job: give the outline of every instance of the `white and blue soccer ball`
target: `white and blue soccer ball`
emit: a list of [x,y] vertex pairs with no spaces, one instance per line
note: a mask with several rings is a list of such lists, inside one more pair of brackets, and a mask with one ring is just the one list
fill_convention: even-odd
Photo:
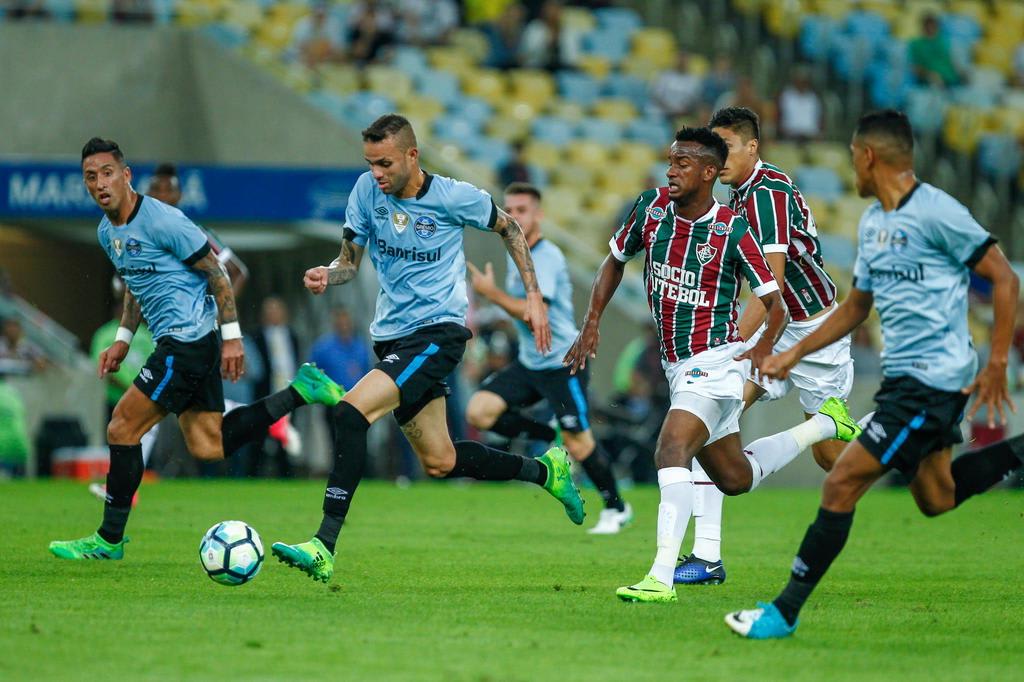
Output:
[[240,585],[250,581],[259,573],[265,557],[262,540],[257,532],[243,521],[230,520],[218,523],[211,527],[202,538],[199,549],[199,556],[204,569],[211,579],[221,584],[231,586]]

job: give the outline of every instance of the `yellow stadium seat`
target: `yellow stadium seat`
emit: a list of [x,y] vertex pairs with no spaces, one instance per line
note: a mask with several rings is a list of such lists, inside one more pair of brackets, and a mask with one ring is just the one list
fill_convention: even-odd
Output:
[[507,98],[508,90],[503,74],[495,69],[474,69],[463,74],[460,79],[463,91],[466,94],[479,97],[492,104],[496,104],[500,101]]
[[470,28],[462,28],[453,32],[450,41],[452,46],[459,50],[465,55],[469,56],[474,64],[478,64],[486,58],[490,51],[490,46],[487,39],[481,31]]
[[198,0],[185,0],[177,5],[176,9],[177,23],[183,26],[189,27],[200,26],[215,21],[220,11],[219,6]]
[[460,47],[452,46],[439,46],[426,49],[428,61],[435,68],[457,74],[461,77],[473,70],[477,62],[470,53]]
[[243,1],[229,3],[225,6],[223,20],[227,24],[241,28],[249,32],[260,25],[264,19],[263,11],[260,5],[254,2],[249,2]]
[[542,110],[533,103],[506,97],[504,97],[496,102],[492,102],[500,116],[506,117],[528,122],[538,115],[538,111]]
[[[426,121],[431,122],[445,111],[445,105],[436,99],[427,95],[420,95],[409,93],[402,97],[395,96],[396,101],[400,105],[403,112],[408,112],[407,117],[411,118],[414,116],[422,119]],[[424,126],[414,126],[414,130],[419,131],[424,129]]]
[[524,149],[524,157],[528,163],[536,165],[546,170],[550,170],[566,161],[565,156],[561,150],[551,145],[535,142],[528,142]]
[[655,163],[658,159],[658,154],[655,149],[646,144],[637,142],[625,142],[616,146],[612,154],[619,164],[637,168],[647,168]]
[[800,3],[779,2],[766,5],[764,9],[764,19],[769,32],[775,36],[787,39],[793,38],[800,31],[800,20],[802,13]]
[[767,162],[780,168],[788,174],[795,173],[796,168],[807,163],[806,155],[802,149],[796,145],[789,143],[779,142],[767,145],[760,150],[762,158]]
[[846,236],[853,240],[857,239],[857,228],[864,211],[873,201],[869,199],[863,199],[852,193],[841,196],[832,206],[833,211],[831,219],[832,223],[831,233]]
[[677,45],[674,37],[669,30],[662,28],[644,28],[636,31],[631,38],[632,43],[631,58],[648,59],[657,69],[663,69],[672,66],[677,60]]
[[608,76],[612,69],[612,64],[608,58],[598,55],[584,55],[578,60],[577,65],[580,70],[597,79],[603,79]]
[[598,179],[598,185],[603,192],[614,194],[618,196],[619,205],[626,202],[629,198],[633,198],[642,191],[649,188],[644,185],[648,184],[647,174],[648,168],[637,166],[625,166],[612,164],[599,168]]
[[281,50],[289,46],[292,41],[293,24],[279,20],[268,20],[261,24],[254,35],[255,40],[274,49]]
[[525,139],[529,132],[530,125],[528,120],[524,119],[518,119],[503,115],[492,117],[485,123],[485,130],[488,135],[507,142],[513,142]]
[[635,105],[629,100],[618,98],[607,98],[597,100],[592,107],[592,112],[595,116],[625,124],[636,118],[638,114]]
[[561,21],[562,25],[565,29],[583,32],[588,32],[596,28],[597,23],[595,17],[589,9],[581,7],[570,7],[563,8],[561,15]]
[[258,65],[265,67],[272,63],[277,62],[280,58],[280,51],[271,48],[265,45],[262,45],[255,42],[250,42],[242,47],[241,54],[246,58]]
[[491,165],[481,162],[467,159],[459,163],[459,177],[462,177],[473,184],[482,187],[493,186],[497,184],[497,178],[496,169]]
[[648,81],[655,77],[663,68],[658,66],[650,59],[634,55],[624,61],[620,68],[623,73]]
[[512,92],[513,97],[530,101],[540,100],[545,102],[555,95],[556,89],[553,78],[548,72],[529,69],[518,69],[509,72],[508,79]]
[[833,19],[840,20],[844,19],[851,10],[851,3],[847,0],[816,0],[808,9],[815,13],[825,15]]
[[283,2],[271,4],[268,10],[268,15],[270,19],[277,21],[281,21],[292,24],[296,23],[299,19],[305,16],[310,12],[309,8],[306,4]]
[[835,232],[834,217],[832,207],[829,203],[815,197],[804,197],[807,203],[819,231],[824,232],[831,233]]
[[586,140],[579,140],[567,146],[566,151],[571,162],[598,168],[608,163],[609,155],[609,148],[603,143]]
[[767,4],[767,0],[733,0],[731,4],[734,9],[745,15],[754,15],[760,13],[763,7]]
[[970,16],[980,23],[984,23],[989,16],[989,10],[983,0],[951,0],[949,7],[949,12]]
[[355,67],[350,65],[325,64],[318,67],[321,87],[333,93],[344,96],[357,91],[361,89],[360,77]]
[[581,193],[577,186],[567,186],[553,185],[544,190],[544,205],[546,214],[556,222],[568,227],[576,223],[582,211],[582,204]]
[[596,183],[597,173],[597,169],[585,164],[575,163],[565,161],[550,169],[553,181],[558,184],[576,187],[582,193],[582,188],[587,188],[591,187]]
[[103,23],[107,22],[109,18],[110,4],[109,0],[76,0],[75,4],[76,18],[79,23]]
[[623,211],[625,206],[636,195],[607,191],[588,193],[585,201],[585,205],[588,211],[603,217],[601,224],[611,224]]
[[1005,106],[992,109],[987,112],[985,127],[986,131],[1002,134],[1008,134],[1024,140],[1024,110],[1013,107]]
[[989,67],[998,71],[1008,76],[1012,73],[1012,63],[1013,53],[1006,46],[996,41],[985,40],[976,44],[974,53],[975,63],[978,66]]
[[572,123],[578,122],[585,117],[585,111],[583,106],[578,103],[559,98],[549,101],[546,111],[548,114],[562,118]]
[[293,90],[300,93],[306,93],[313,89],[316,78],[314,71],[302,64],[296,63],[287,64],[279,61],[268,67],[269,71],[280,81],[288,87]]
[[378,65],[373,65],[366,68],[364,72],[367,88],[371,91],[386,95],[397,100],[401,100],[411,95],[413,88],[412,79],[407,73],[394,67]]

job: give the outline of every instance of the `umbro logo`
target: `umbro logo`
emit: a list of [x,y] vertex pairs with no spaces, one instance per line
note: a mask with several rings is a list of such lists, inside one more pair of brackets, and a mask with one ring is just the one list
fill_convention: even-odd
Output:
[[328,487],[325,492],[325,497],[330,499],[343,500],[347,499],[348,495],[349,495],[348,491],[338,487]]
[[400,357],[396,354],[389,354],[381,361],[384,363],[393,363],[399,361]]
[[381,207],[376,207],[375,212],[378,216],[383,217],[387,216],[389,212],[387,208]]
[[154,378],[150,369],[145,367],[139,372],[143,382],[148,383]]
[[792,573],[799,577],[804,577],[809,570],[809,566],[798,556],[794,558],[792,566]]
[[886,438],[887,434],[883,426],[876,422],[872,422],[868,427],[867,434],[874,442],[881,442],[882,439]]

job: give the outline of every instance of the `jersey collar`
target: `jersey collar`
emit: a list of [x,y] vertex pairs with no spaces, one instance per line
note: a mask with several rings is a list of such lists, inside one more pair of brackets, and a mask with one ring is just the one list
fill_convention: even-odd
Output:
[[763,167],[763,161],[759,158],[749,176],[739,187],[737,187],[734,191],[738,193],[744,193],[750,186]]
[[897,205],[895,210],[898,210],[904,207],[910,200],[912,196],[917,190],[921,185],[921,181],[916,181],[912,188],[902,197]]
[[711,207],[707,213],[692,221],[677,215],[675,212],[675,206],[674,202],[670,204],[672,212],[673,218],[687,223],[691,225],[710,220],[714,217],[721,208],[721,204],[715,199]]
[[421,199],[425,196],[428,191],[430,187],[432,182],[433,176],[427,172],[428,171],[423,170],[424,180],[422,185],[415,197],[417,200]]

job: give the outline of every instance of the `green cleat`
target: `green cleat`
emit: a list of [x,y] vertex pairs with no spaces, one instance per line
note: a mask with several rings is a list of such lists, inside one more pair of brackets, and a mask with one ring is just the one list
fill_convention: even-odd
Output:
[[571,476],[570,466],[567,453],[563,448],[555,446],[549,449],[538,459],[547,469],[547,479],[543,487],[554,497],[564,505],[566,513],[575,524],[581,525],[585,517],[584,502]]
[[628,602],[669,603],[679,601],[674,586],[665,585],[652,575],[647,575],[643,580],[634,585],[621,587],[616,590],[616,594],[620,600]]
[[49,551],[58,558],[73,560],[101,559],[110,560],[122,560],[124,555],[124,544],[129,540],[125,537],[121,542],[114,544],[109,543],[101,537],[97,532],[89,536],[75,540],[61,541],[54,541],[49,544]]
[[271,548],[273,554],[280,562],[299,569],[314,579],[326,583],[332,578],[334,567],[334,555],[328,551],[319,538],[314,537],[311,541],[294,545],[290,545],[278,542],[273,544]]
[[850,415],[847,408],[846,402],[836,397],[831,397],[825,401],[818,413],[829,417],[833,420],[836,426],[836,439],[847,442],[851,442],[857,438],[862,432],[862,428]]
[[316,403],[328,406],[335,406],[341,401],[346,392],[344,388],[333,381],[321,370],[311,363],[305,363],[300,367],[291,383],[291,385],[309,405]]

